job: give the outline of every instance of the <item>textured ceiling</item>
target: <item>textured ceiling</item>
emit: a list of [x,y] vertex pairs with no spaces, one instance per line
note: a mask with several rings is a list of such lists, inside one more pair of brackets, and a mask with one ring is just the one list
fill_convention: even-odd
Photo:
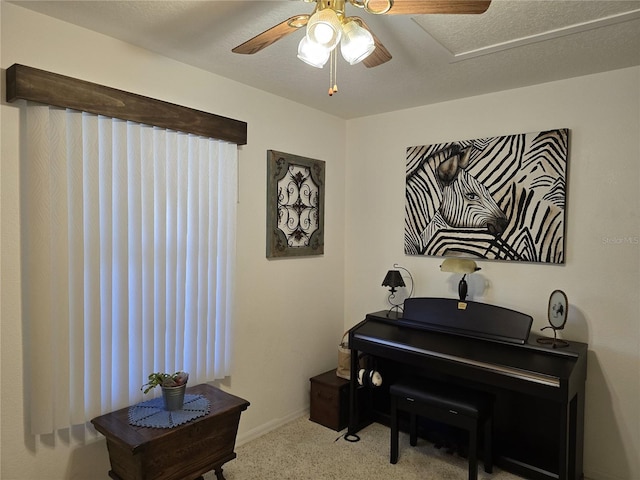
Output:
[[337,69],[339,93],[329,98],[329,66],[318,70],[296,59],[297,45],[304,32],[296,32],[253,55],[241,55],[230,52],[233,47],[293,15],[312,12],[315,4],[298,1],[29,1],[17,0],[12,3],[122,40],[177,60],[292,100],[343,118],[353,118],[626,67],[640,65],[640,0],[493,0],[487,12],[481,15],[399,15],[375,16],[349,6],[346,14],[362,16],[394,58],[385,64],[369,69],[361,65],[350,66],[340,58]]

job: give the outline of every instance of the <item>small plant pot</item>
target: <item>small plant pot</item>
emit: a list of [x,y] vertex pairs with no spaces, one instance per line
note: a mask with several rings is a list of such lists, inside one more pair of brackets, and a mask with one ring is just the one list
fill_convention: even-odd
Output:
[[181,386],[171,387],[162,387],[162,391],[165,410],[172,411],[179,410],[183,409],[185,391],[186,389],[186,384]]

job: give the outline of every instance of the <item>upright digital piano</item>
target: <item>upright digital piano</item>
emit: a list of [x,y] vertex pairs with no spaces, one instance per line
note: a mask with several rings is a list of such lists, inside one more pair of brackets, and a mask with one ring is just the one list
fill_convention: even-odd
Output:
[[[498,467],[532,480],[580,480],[583,475],[583,442],[587,344],[574,342],[563,348],[537,342],[539,336],[531,333],[532,317],[516,311],[477,302],[460,302],[456,299],[428,298],[405,299],[404,312],[399,313],[384,311],[369,314],[349,331],[349,344],[351,351],[351,375],[348,435],[356,435],[359,430],[373,421],[389,424],[389,387],[395,380],[409,376],[428,384],[430,379],[460,385],[490,394],[494,399],[494,433],[493,440],[494,462]],[[383,378],[381,387],[359,386],[357,379],[364,362],[365,368],[377,370]]]

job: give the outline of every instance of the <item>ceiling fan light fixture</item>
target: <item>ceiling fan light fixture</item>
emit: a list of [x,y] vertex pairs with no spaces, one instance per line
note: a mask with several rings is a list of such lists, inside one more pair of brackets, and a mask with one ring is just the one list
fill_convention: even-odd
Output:
[[342,33],[341,23],[335,11],[329,8],[325,8],[314,13],[309,20],[307,24],[307,35],[311,41],[331,50],[336,47],[340,41]]
[[300,42],[298,46],[298,52],[297,57],[304,62],[316,68],[322,68],[328,60],[330,55],[330,49],[327,48],[312,41],[305,35]]
[[341,52],[344,59],[352,65],[356,64],[368,57],[375,49],[375,43],[372,34],[366,29],[361,26],[355,21],[351,20],[343,25],[343,33],[341,43]]

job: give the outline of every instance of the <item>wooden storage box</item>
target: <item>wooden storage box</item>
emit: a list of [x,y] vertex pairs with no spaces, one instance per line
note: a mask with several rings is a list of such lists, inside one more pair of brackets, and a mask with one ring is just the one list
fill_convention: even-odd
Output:
[[206,415],[172,428],[154,428],[133,426],[129,424],[129,407],[94,418],[92,422],[95,428],[106,437],[111,467],[108,475],[115,480],[183,480],[202,479],[205,472],[214,470],[218,479],[224,479],[222,472],[222,465],[237,456],[234,451],[237,431],[241,413],[249,406],[249,402],[207,384],[187,388],[186,393],[205,396],[210,401],[210,412]]
[[310,420],[337,431],[344,429],[348,425],[349,405],[349,381],[336,376],[336,370],[334,369],[310,378]]

